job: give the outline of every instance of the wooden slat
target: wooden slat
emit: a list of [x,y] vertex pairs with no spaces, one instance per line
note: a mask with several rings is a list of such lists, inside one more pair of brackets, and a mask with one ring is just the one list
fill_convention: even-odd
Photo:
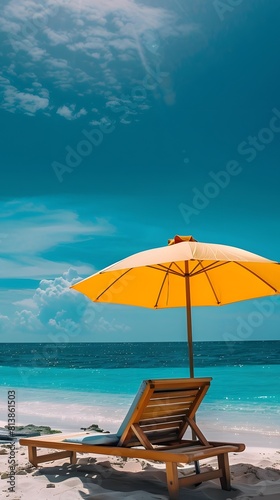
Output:
[[193,445],[186,445],[179,443],[175,443],[177,444],[170,444],[166,447],[164,447],[164,446],[160,448],[162,451],[167,450],[171,450],[175,452],[182,452],[187,454],[190,452],[203,450],[212,448],[214,447],[210,445],[206,447],[206,446],[200,444],[200,443],[196,445],[192,444]]
[[191,390],[171,391],[154,391],[153,395],[150,400],[158,399],[169,398],[184,397],[183,398],[191,397],[195,397],[199,388],[198,386],[197,390]]
[[217,456],[231,452],[235,452],[234,447],[224,445],[226,446],[214,447],[209,448],[205,446],[204,446],[200,449],[202,450],[187,452],[186,455],[188,458],[189,462],[191,462],[203,459],[212,457],[213,456]]
[[[175,442],[177,441],[178,429],[174,428],[175,429],[170,429],[159,430],[155,430],[148,432],[143,433],[152,444],[172,441]],[[126,443],[127,446],[131,446],[131,442],[135,442],[135,437],[132,435],[129,440]],[[139,441],[140,441],[142,445],[143,443],[139,437]],[[138,433],[137,435],[135,431],[134,433],[138,438]],[[137,427],[138,427],[137,424],[133,424]]]
[[172,435],[176,437],[178,433],[176,428],[172,429],[168,428],[168,429],[159,430],[155,430],[148,432],[145,433],[149,438],[151,440],[155,438],[159,438],[163,437],[164,438],[168,437]]
[[160,408],[152,410],[147,409],[141,416],[141,421],[144,419],[151,418],[155,418],[167,416],[171,416],[172,417],[182,415],[180,416],[185,416],[185,414],[184,409],[174,409],[172,410],[164,407],[160,407]]
[[[203,447],[204,449],[204,445],[201,444],[197,441],[193,441],[190,439],[185,439],[181,441],[177,441],[179,440],[177,439],[173,441],[169,441],[167,446],[162,445],[157,449],[166,450],[173,450],[171,449],[178,450],[176,449],[180,450],[182,448],[190,449],[192,446],[197,447]],[[209,447],[212,447],[210,444]]]
[[168,410],[178,409],[182,409],[186,414],[189,410],[189,406],[188,403],[184,401],[185,402],[176,403],[178,402],[172,403],[174,402],[167,402],[166,404],[162,404],[156,405],[150,404],[146,406],[145,413],[148,409],[148,411],[152,411],[154,409],[157,411],[161,409],[162,408],[164,408]]
[[184,415],[181,416],[183,417],[177,416],[168,416],[153,418],[146,418],[142,419],[139,421],[139,425],[147,425],[151,424],[152,425],[158,423],[166,423],[176,421],[183,423],[184,421],[183,419]]
[[215,446],[217,447],[226,445],[237,448],[234,451],[241,452],[245,450],[245,445],[242,443],[223,442],[212,441],[208,442],[215,447]]
[[154,401],[150,401],[147,405],[146,407],[153,407],[157,408],[161,406],[167,407],[180,406],[184,407],[188,409],[192,404],[193,403],[189,401],[184,399],[181,401],[176,401],[176,398],[175,400],[165,399],[167,400]]
[[172,433],[170,432],[165,435],[159,434],[161,435],[149,435],[148,437],[152,444],[167,443],[171,441],[175,441],[177,437],[176,433]]
[[165,399],[161,399],[151,400],[147,406],[147,407],[154,406],[156,407],[161,406],[167,406],[177,404],[183,404],[188,408],[190,408],[194,401],[189,398],[167,398]]
[[186,439],[182,439],[184,440],[177,441],[177,444],[180,446],[191,446],[199,444],[199,446],[203,446],[196,440]]
[[159,423],[152,425],[141,425],[143,432],[148,432],[154,430],[173,429],[179,429],[181,421],[172,421],[174,422],[166,423]]
[[[154,445],[161,445],[159,444],[167,445],[167,443],[171,442],[175,442],[177,439],[177,435],[174,433],[168,433],[167,435],[147,436],[149,440],[155,449]],[[140,441],[133,436],[126,442],[126,447],[131,448],[141,445]],[[168,448],[165,449],[168,450]]]
[[192,389],[203,386],[207,385],[209,386],[212,379],[211,377],[204,377],[200,378],[195,377],[195,378],[170,379],[165,379],[149,380],[149,383],[153,384],[156,392],[161,390],[165,391],[178,390],[183,390]]
[[[166,429],[152,430],[149,432],[145,431],[142,431],[147,437],[150,441],[154,443],[156,439],[160,439],[160,441],[164,441],[166,439],[170,440],[169,439],[169,435],[171,440],[177,440],[178,432],[178,428],[170,428]],[[127,438],[125,445],[126,447],[127,445],[131,446],[131,441],[135,440],[133,431]],[[138,424],[134,424],[132,425],[136,425]]]

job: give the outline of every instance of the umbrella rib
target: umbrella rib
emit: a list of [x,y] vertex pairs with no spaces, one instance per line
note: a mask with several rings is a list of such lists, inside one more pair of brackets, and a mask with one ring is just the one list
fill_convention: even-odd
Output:
[[[200,264],[202,268],[202,271],[200,272],[204,272],[205,275],[212,290],[213,294],[215,297],[217,303],[218,305],[222,302],[220,302],[216,293],[213,285],[208,275],[207,270],[208,265],[204,268],[202,263],[200,260]],[[195,273],[198,274],[200,273]]]
[[252,274],[274,291],[274,292],[279,293],[279,291],[268,282],[260,276],[255,272],[248,268],[243,264],[242,264],[239,262],[235,261],[234,263],[238,265],[244,269]]
[[[173,275],[184,277],[183,271],[182,270],[182,274],[178,272],[173,269],[171,269],[172,264],[176,264],[173,262],[172,262],[169,267],[163,266],[162,264],[154,265],[148,265],[147,267],[152,269],[160,271],[167,272],[170,274],[175,274]],[[180,271],[181,271],[180,267],[178,266],[177,266]]]
[[191,273],[191,276],[200,274],[204,272],[210,270],[215,269],[218,267],[229,264],[231,262],[227,262],[223,261],[222,262],[216,261],[204,267],[202,266],[202,269],[194,273],[194,271],[199,265],[203,265],[202,264],[202,261],[199,261],[197,265],[193,270]]
[[[122,274],[111,283],[110,284],[107,288],[102,291],[102,293],[101,293],[97,296],[95,300],[97,300],[108,290],[119,280],[129,272],[133,269],[131,268],[129,269],[128,269]],[[103,274],[105,273],[101,273],[99,274]]]
[[182,270],[178,264],[176,264],[178,263],[173,261],[172,263],[175,264],[175,265],[180,272],[183,277],[185,277],[185,272],[184,274],[183,268]]
[[[158,307],[158,303],[164,286],[165,282],[169,275],[168,268],[167,269],[167,270],[161,285],[156,302],[154,307],[156,308]],[[168,286],[167,303],[168,305],[169,292],[169,288]],[[170,268],[172,264],[171,262],[170,266]]]
[[190,274],[191,275],[195,274],[195,270],[198,268],[201,263],[201,261],[198,261],[197,265],[194,267]]

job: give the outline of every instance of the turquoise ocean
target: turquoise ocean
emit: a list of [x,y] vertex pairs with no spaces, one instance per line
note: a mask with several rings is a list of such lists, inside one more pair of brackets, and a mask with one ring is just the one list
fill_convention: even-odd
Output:
[[[7,420],[7,395],[9,390],[16,390],[18,424],[34,423],[47,425],[71,432],[95,423],[105,430],[116,431],[125,415],[142,380],[157,378],[180,378],[189,376],[187,344],[182,342],[152,343],[76,343],[60,344],[2,343],[0,353],[0,425],[4,425]],[[280,341],[242,341],[238,342],[194,342],[195,377],[212,377],[211,386],[197,414],[201,424],[211,437],[233,436],[241,441],[245,434],[250,443],[280,447]]]

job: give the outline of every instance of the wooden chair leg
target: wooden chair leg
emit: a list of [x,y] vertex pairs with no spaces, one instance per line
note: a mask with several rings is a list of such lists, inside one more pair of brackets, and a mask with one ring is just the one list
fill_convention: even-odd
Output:
[[170,462],[166,462],[166,469],[167,483],[169,495],[170,500],[178,500],[179,496],[179,483],[177,467],[177,463]]
[[77,457],[76,452],[72,451],[71,453],[70,451],[70,463],[72,464],[76,464],[77,462]]
[[37,458],[37,448],[32,446],[28,446],[28,458],[30,462],[30,463],[36,467],[38,465]]
[[223,490],[228,490],[228,492],[231,488],[231,482],[229,464],[228,453],[226,453],[218,456],[218,461],[219,467],[222,471],[223,475],[220,479],[221,486]]

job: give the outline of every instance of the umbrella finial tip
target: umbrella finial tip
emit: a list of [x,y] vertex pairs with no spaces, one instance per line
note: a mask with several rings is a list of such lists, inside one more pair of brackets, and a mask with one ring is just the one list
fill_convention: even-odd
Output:
[[177,243],[189,241],[195,242],[198,241],[194,239],[191,235],[187,236],[183,236],[175,235],[176,236],[172,239],[168,239],[168,245],[170,245],[177,244]]

